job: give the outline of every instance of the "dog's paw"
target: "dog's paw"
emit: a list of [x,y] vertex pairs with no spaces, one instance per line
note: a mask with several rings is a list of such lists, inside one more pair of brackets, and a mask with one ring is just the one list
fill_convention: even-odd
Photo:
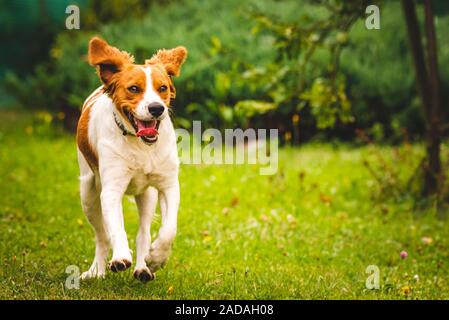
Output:
[[133,263],[129,260],[125,258],[126,259],[114,259],[109,262],[109,269],[113,272],[120,272],[125,270],[129,268],[132,264]]
[[147,264],[148,268],[154,273],[160,269],[164,267],[167,261],[166,259],[162,260],[163,259],[159,260],[152,259],[154,260],[150,260]]
[[81,280],[97,279],[106,277],[105,276],[105,272],[103,271],[93,270],[89,269],[89,270],[82,273],[80,277]]
[[158,245],[158,242],[154,242],[150,250],[150,254],[147,256],[146,261],[147,265],[151,271],[152,272],[154,273],[165,265],[171,253],[171,248],[172,247],[168,246],[163,247]]
[[154,274],[146,267],[144,267],[140,269],[136,269],[133,274],[136,279],[144,283],[155,279],[155,274]]

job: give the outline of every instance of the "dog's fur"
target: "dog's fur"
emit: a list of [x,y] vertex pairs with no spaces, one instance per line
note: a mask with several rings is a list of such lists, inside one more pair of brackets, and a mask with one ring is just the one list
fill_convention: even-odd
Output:
[[[109,263],[109,268],[113,271],[122,271],[132,265],[132,257],[124,227],[122,201],[124,194],[134,195],[139,212],[140,222],[136,243],[136,261],[134,276],[144,282],[154,278],[154,274],[168,259],[177,229],[177,214],[180,197],[179,192],[178,171],[179,163],[174,129],[168,113],[170,102],[175,96],[175,90],[171,77],[179,75],[180,67],[186,58],[187,50],[183,47],[167,50],[160,50],[142,65],[136,65],[130,55],[113,47],[99,37],[94,37],[89,44],[88,60],[91,65],[96,67],[103,85],[93,92],[85,101],[77,130],[78,159],[80,170],[80,190],[82,207],[96,234],[96,249],[94,261],[88,271],[82,273],[82,278],[104,277],[106,271],[108,251],[112,247],[112,258]],[[158,136],[144,137],[137,137],[137,121],[148,123],[157,119]],[[151,244],[150,227],[158,199],[159,195],[162,221],[157,239]],[[149,112],[149,105],[156,103],[164,108],[162,114],[156,117]]]

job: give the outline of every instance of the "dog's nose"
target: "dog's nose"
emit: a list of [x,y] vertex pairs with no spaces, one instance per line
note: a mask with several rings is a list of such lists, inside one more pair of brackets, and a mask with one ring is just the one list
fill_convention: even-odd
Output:
[[147,106],[149,112],[152,116],[156,118],[160,116],[164,111],[165,107],[162,104],[155,102],[151,103]]

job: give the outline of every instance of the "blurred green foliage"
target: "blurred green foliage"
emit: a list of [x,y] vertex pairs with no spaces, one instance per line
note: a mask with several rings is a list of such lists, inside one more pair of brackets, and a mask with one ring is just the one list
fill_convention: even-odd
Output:
[[[347,75],[348,79],[351,101],[353,101],[353,112],[356,116],[358,128],[372,128],[372,132],[382,129],[384,136],[388,136],[398,140],[403,134],[404,127],[411,134],[422,133],[424,129],[423,117],[420,106],[421,102],[416,90],[415,75],[404,22],[399,1],[386,3],[381,13],[381,30],[370,32],[365,29],[364,21],[358,21],[351,30],[349,47],[342,52],[342,72]],[[443,99],[443,123],[447,120],[448,116],[444,102],[449,99],[449,47],[447,36],[449,29],[449,11],[444,7],[445,1],[433,1],[435,7],[439,62]],[[422,7],[418,5],[418,16],[423,22],[423,12]]]
[[[350,112],[351,104],[346,94],[346,86],[345,75],[340,72],[340,54],[348,42],[348,32],[356,20],[363,16],[368,1],[346,2],[338,0],[326,1],[303,1],[301,10],[292,21],[273,12],[265,13],[257,8],[253,9],[249,16],[257,22],[253,33],[267,33],[273,37],[276,56],[272,62],[264,66],[250,66],[243,76],[249,82],[254,83],[263,88],[265,98],[277,107],[276,114],[283,114],[282,123],[286,141],[290,135],[290,131],[294,131],[298,126],[299,113],[303,114],[307,109],[312,117],[306,120],[315,120],[318,129],[332,128],[339,122],[345,124],[354,120]],[[298,142],[298,136],[294,136],[294,142]]]
[[[255,1],[182,0],[160,4],[156,1],[139,1],[137,15],[133,15],[121,7],[124,3],[112,1],[107,10],[96,1],[90,1],[83,18],[87,24],[79,30],[65,30],[59,33],[50,51],[50,60],[40,64],[24,79],[10,73],[6,80],[8,87],[26,107],[44,108],[56,113],[76,114],[89,93],[100,84],[93,68],[86,63],[87,43],[94,34],[102,36],[110,43],[134,54],[137,62],[141,63],[158,49],[184,45],[189,49],[189,56],[180,77],[176,79],[177,97],[174,103],[177,125],[188,128],[192,120],[202,120],[204,127],[262,126],[275,127],[287,134],[299,124],[300,138],[307,138],[316,134],[319,128],[330,128],[323,131],[326,137],[354,138],[354,128],[363,128],[377,139],[400,138],[404,128],[410,133],[419,135],[424,131],[403,19],[399,3],[386,2],[381,5],[381,30],[366,30],[363,18],[358,20],[349,30],[335,28],[335,22],[342,17],[330,16],[324,1],[291,0],[279,1],[272,0]],[[442,82],[445,102],[449,91],[449,70],[442,67],[447,65],[449,57],[449,43],[443,39],[449,30],[448,11],[437,1],[437,27]],[[325,23],[315,32],[304,30],[300,33],[289,27],[294,26],[304,29],[317,21]],[[305,68],[301,64],[308,49],[319,43]],[[333,50],[341,50],[340,60],[333,61]],[[342,1],[329,1],[338,4]]]

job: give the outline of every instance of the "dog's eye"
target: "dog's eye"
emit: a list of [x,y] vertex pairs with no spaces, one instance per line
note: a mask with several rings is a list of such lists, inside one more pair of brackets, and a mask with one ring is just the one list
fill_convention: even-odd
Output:
[[138,93],[140,90],[138,86],[134,85],[130,87],[129,86],[128,91],[130,91],[132,93]]
[[167,91],[168,87],[167,89],[167,86],[163,85],[161,86],[160,86],[158,90],[159,92],[163,92]]

